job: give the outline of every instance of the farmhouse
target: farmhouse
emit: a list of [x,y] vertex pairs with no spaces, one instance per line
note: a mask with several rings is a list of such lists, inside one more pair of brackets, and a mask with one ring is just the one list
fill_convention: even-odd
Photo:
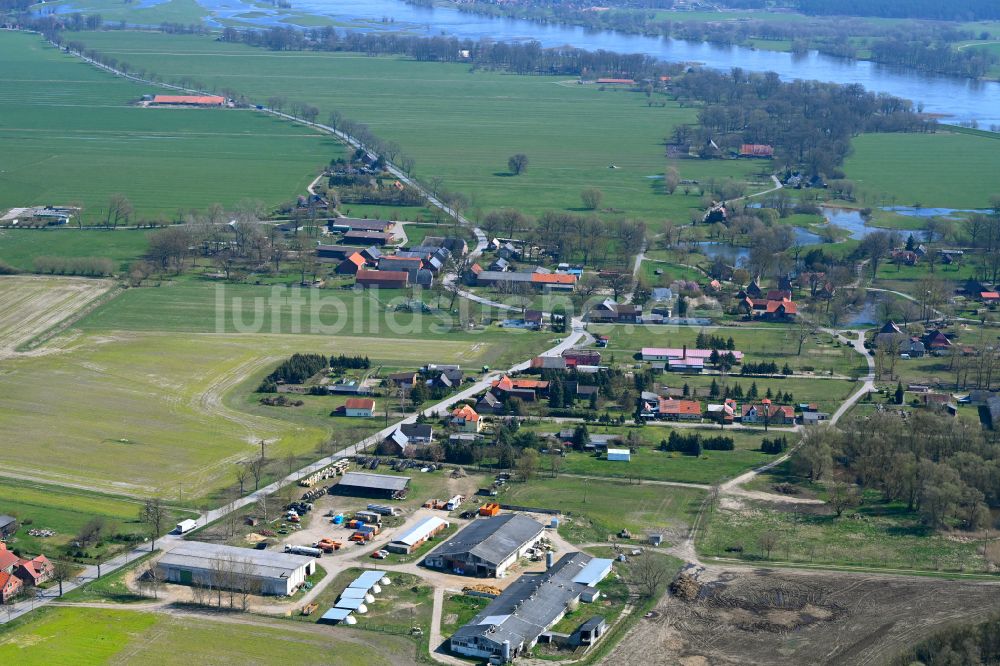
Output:
[[753,404],[744,409],[741,422],[745,424],[762,424],[766,423],[772,425],[790,425],[794,424],[795,416],[793,407],[772,404],[770,400],[765,399],[759,404]]
[[567,274],[531,272],[511,272],[500,270],[480,271],[476,276],[476,284],[482,286],[498,284],[512,285],[517,284],[526,284],[542,291],[570,291],[574,290],[577,280],[576,276]]
[[594,306],[588,313],[588,320],[592,322],[625,323],[638,323],[642,313],[642,307],[630,304],[619,304],[609,299],[603,302]]
[[517,397],[525,401],[531,402],[535,401],[538,394],[547,395],[549,383],[545,381],[526,379],[513,379],[505,375],[498,380],[493,382],[491,391],[498,399],[502,400],[506,397]]
[[19,557],[7,548],[6,544],[0,541],[0,572],[5,573],[12,573],[20,561]]
[[653,394],[641,396],[640,414],[643,418],[660,420],[689,421],[700,421],[702,417],[701,403],[690,400],[681,400],[669,398]]
[[409,281],[408,273],[400,271],[392,271],[370,270],[360,269],[356,275],[356,284],[365,287],[377,287],[390,289],[403,288],[407,288]]
[[372,418],[374,411],[375,403],[374,399],[368,398],[349,398],[345,404],[345,415],[349,417],[355,417]]
[[[484,609],[458,630],[448,641],[452,650],[462,655],[504,663],[526,653],[538,642],[539,638],[560,620],[571,606],[582,600],[593,599],[592,589],[611,572],[612,561],[594,558],[584,553],[568,553],[542,574],[523,574]],[[588,620],[577,629],[578,641],[593,642],[601,632],[601,623]]]
[[380,453],[387,455],[405,456],[413,453],[415,445],[425,445],[433,442],[433,427],[429,424],[408,423],[400,425],[381,442],[378,448]]
[[601,355],[599,351],[588,349],[573,349],[571,350],[565,350],[562,355],[566,362],[566,366],[571,368],[583,365],[594,366],[601,364]]
[[466,404],[452,411],[450,423],[463,432],[478,433],[482,428],[482,421],[479,415],[472,406]]
[[191,541],[181,543],[161,557],[156,565],[164,580],[173,583],[188,585],[259,592],[266,595],[288,596],[295,592],[316,569],[315,558],[264,550],[242,548],[218,544]]
[[225,97],[215,96],[166,95],[155,95],[150,104],[156,106],[173,106],[196,107],[221,107],[225,105],[226,101]]
[[433,551],[425,560],[426,566],[450,570],[456,573],[485,577],[503,577],[508,569],[543,537],[544,526],[527,516],[511,513],[475,521]]
[[330,493],[363,497],[374,497],[394,499],[404,499],[410,482],[410,477],[356,472],[348,472],[343,475],[338,483],[331,487]]
[[8,572],[0,572],[0,603],[6,604],[23,591],[23,585],[21,579]]
[[385,549],[397,553],[408,554],[419,548],[423,543],[449,526],[449,522],[439,517],[433,516],[426,518],[387,544]]

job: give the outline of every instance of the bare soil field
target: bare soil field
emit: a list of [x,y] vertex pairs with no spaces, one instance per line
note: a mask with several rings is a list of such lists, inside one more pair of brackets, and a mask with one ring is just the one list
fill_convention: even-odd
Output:
[[620,665],[679,664],[686,666],[745,664],[836,664],[851,665],[882,664],[935,631],[951,623],[981,618],[1000,609],[1000,585],[939,579],[787,570],[711,568],[700,576],[702,586],[693,602],[669,595],[659,602],[653,617],[644,618],[606,660]]
[[112,287],[111,281],[81,278],[51,277],[7,276],[0,279],[0,359],[13,355],[19,346],[81,312]]

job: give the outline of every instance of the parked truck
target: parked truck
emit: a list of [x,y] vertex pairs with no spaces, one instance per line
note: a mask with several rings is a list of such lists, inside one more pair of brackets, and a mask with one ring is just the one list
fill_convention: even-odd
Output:
[[187,519],[177,523],[175,532],[178,534],[183,534],[189,532],[197,527],[197,522],[191,519]]
[[284,548],[284,552],[293,554],[313,556],[318,558],[322,556],[323,552],[321,549],[307,546],[293,545],[286,545]]

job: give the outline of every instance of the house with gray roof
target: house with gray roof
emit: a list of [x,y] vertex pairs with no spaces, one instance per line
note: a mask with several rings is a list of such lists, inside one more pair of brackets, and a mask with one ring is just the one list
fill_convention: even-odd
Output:
[[338,483],[331,487],[330,494],[342,494],[364,497],[376,497],[396,499],[401,499],[405,497],[411,477],[357,472],[348,472],[343,475]]
[[273,551],[242,548],[226,545],[193,541],[187,541],[179,544],[163,555],[157,563],[157,567],[164,580],[173,583],[211,587],[271,595],[288,596],[304,584],[307,576],[315,572],[315,558]]
[[[611,560],[597,560],[586,553],[576,552],[565,555],[544,573],[523,575],[508,587],[485,608],[457,631],[449,640],[451,650],[461,655],[505,663],[527,653],[550,628],[561,620],[571,605],[595,596],[584,594],[593,588],[586,582],[598,583],[597,576],[581,576],[591,569],[606,576],[611,566]],[[600,623],[592,618],[582,624],[578,632],[586,626],[589,644],[601,632]],[[590,566],[597,561],[599,566]]]
[[474,521],[461,531],[435,549],[424,561],[427,566],[469,575],[485,577],[503,577],[507,570],[543,537],[544,525],[524,515],[511,513]]

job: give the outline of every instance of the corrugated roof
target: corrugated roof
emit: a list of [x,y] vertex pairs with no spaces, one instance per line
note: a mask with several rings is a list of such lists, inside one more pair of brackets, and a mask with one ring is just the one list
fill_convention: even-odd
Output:
[[156,95],[153,99],[153,104],[186,104],[209,105],[221,105],[225,103],[225,98],[217,96],[201,96],[179,95]]
[[392,490],[396,491],[405,489],[410,481],[410,477],[375,474],[356,472],[347,472],[341,479],[338,485],[362,488],[388,490]]
[[465,528],[434,551],[434,555],[451,558],[471,555],[488,564],[498,565],[507,559],[525,544],[539,535],[545,529],[539,522],[520,514],[504,514],[499,516],[474,521]]
[[232,560],[239,562],[249,562],[254,568],[254,573],[260,577],[287,578],[301,568],[314,561],[312,557],[266,550],[260,550],[194,541],[186,541],[176,546],[161,557],[159,564],[197,569],[211,570],[214,562]]
[[352,611],[353,610],[333,607],[324,613],[321,618],[322,620],[337,621],[342,621],[351,615]]
[[596,585],[604,579],[610,571],[613,564],[612,559],[594,558],[587,563],[583,568],[572,580],[573,582],[592,587]]
[[345,599],[364,599],[368,593],[368,589],[360,588],[354,588],[348,587],[340,594],[340,598]]
[[386,571],[376,570],[369,570],[371,571],[366,571],[357,577],[348,587],[368,591],[386,575]]
[[400,543],[411,547],[417,543],[425,539],[439,529],[450,525],[449,522],[439,517],[432,516],[425,519],[400,536],[393,540],[392,543]]
[[346,599],[342,598],[336,602],[335,608],[353,611],[359,610],[365,603],[365,599]]

